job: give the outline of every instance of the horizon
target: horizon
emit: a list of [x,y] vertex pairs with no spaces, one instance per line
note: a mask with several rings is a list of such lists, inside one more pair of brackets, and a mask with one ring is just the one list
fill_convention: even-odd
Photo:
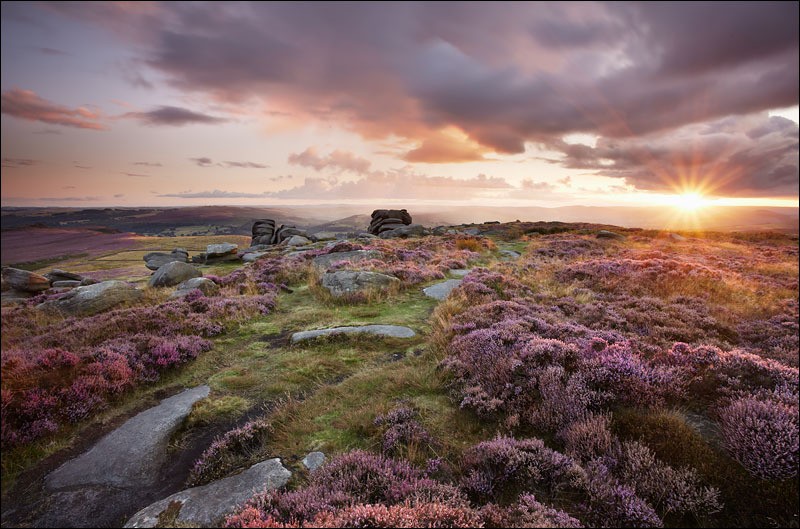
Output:
[[566,3],[344,4],[244,3],[2,3],[2,178],[0,204],[4,207],[191,207],[203,205],[254,207],[333,206],[340,203],[384,206],[589,207],[672,207],[685,210],[718,207],[798,207],[799,69],[798,3],[775,2],[711,4]]

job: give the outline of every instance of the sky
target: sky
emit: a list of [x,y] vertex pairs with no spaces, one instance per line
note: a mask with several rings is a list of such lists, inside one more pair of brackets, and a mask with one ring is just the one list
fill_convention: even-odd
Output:
[[2,206],[101,206],[260,205],[330,203],[565,206],[664,205],[694,194],[713,204],[798,206],[798,2],[662,3],[375,2],[299,3],[2,2]]

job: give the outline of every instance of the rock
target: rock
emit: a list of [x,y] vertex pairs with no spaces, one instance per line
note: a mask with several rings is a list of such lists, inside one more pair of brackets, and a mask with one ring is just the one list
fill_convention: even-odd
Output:
[[199,254],[204,257],[204,263],[210,265],[225,262],[241,261],[242,256],[237,253],[232,253],[226,254],[219,256],[208,256],[207,257],[205,253]]
[[508,257],[512,259],[516,259],[520,257],[522,255],[518,252],[513,250],[501,250],[499,253],[503,256]]
[[399,227],[386,231],[382,231],[379,236],[383,239],[398,238],[419,237],[428,235],[431,233],[425,227],[419,224],[411,224],[411,225]]
[[415,331],[407,327],[391,325],[368,325],[366,326],[352,326],[296,332],[291,336],[291,342],[294,343],[319,337],[338,334],[354,334],[363,333],[386,337],[401,338],[410,338],[416,335]]
[[449,273],[458,277],[463,277],[469,274],[472,271],[469,269],[449,269]]
[[369,234],[378,235],[383,232],[400,227],[404,225],[410,225],[412,222],[412,216],[404,209],[398,210],[381,209],[372,211],[371,218],[371,222],[368,230]]
[[288,246],[302,246],[306,245],[311,244],[311,240],[303,236],[299,235],[294,235],[289,238],[285,240]]
[[348,261],[352,263],[360,262],[366,260],[379,258],[382,254],[378,251],[374,250],[354,250],[356,251],[337,252],[320,255],[314,258],[312,262],[315,266],[321,269],[326,269],[332,264],[339,261]]
[[188,262],[188,254],[184,248],[176,248],[171,253],[157,252],[151,252],[144,255],[143,259],[147,268],[151,270],[157,270],[162,266],[170,262]]
[[276,458],[261,462],[238,474],[202,486],[184,490],[152,504],[136,513],[124,526],[128,528],[151,528],[157,526],[159,515],[174,502],[180,503],[180,509],[175,520],[179,527],[221,527],[224,518],[257,492],[281,488],[286,484],[292,473],[282,466],[280,459]]
[[426,296],[439,300],[443,300],[448,297],[452,290],[460,285],[462,281],[461,279],[452,279],[432,285],[422,290]]
[[207,245],[206,254],[207,259],[226,256],[226,255],[237,254],[238,245],[230,243],[221,243],[219,244],[213,244]]
[[678,242],[682,242],[687,240],[686,237],[680,235],[675,233],[671,233],[667,236],[674,241]]
[[605,230],[601,230],[597,233],[596,237],[600,239],[612,239],[623,240],[626,238],[625,236],[611,231]]
[[12,289],[8,289],[10,290],[5,290],[0,293],[0,303],[3,305],[14,305],[25,302],[26,300],[35,295],[34,293],[19,291]]
[[312,235],[318,240],[316,241],[322,241],[335,240],[338,238],[339,232],[324,231],[322,232],[317,232]]
[[268,252],[248,252],[250,253],[243,254],[241,258],[243,262],[254,262],[263,256],[268,254]]
[[151,278],[148,284],[152,287],[174,286],[188,279],[202,276],[202,274],[197,268],[190,264],[181,262],[170,262],[159,268]]
[[50,282],[47,277],[28,271],[10,267],[4,267],[2,270],[2,277],[12,289],[20,291],[33,293],[43,291],[50,288]]
[[46,277],[53,283],[58,281],[62,281],[71,280],[80,282],[84,277],[80,275],[75,273],[68,272],[60,269],[53,269],[48,273],[43,275]]
[[54,309],[69,315],[92,315],[109,309],[121,303],[138,300],[143,294],[141,290],[126,282],[114,280],[89,285],[77,287],[60,299],[47,301],[38,305],[37,309],[48,310]]
[[52,281],[52,288],[58,288],[63,287],[74,288],[82,285],[80,280],[61,280],[57,281]]
[[463,233],[471,236],[475,236],[479,235],[480,231],[478,228],[468,228],[463,230]]
[[171,435],[180,425],[191,410],[195,402],[209,395],[210,388],[205,385],[186,390],[163,401],[158,405],[138,414],[104,437],[89,450],[80,456],[67,462],[45,477],[45,485],[51,491],[73,487],[101,485],[132,489],[156,483],[159,479],[158,471],[168,456],[167,447]]
[[318,451],[314,451],[306,455],[302,461],[303,464],[308,470],[313,471],[322,466],[325,460],[325,456],[323,452]]
[[82,287],[83,286],[91,285],[99,283],[99,281],[88,277],[84,277],[80,282]]
[[204,295],[209,296],[216,295],[220,290],[218,285],[208,278],[200,277],[195,277],[182,282],[177,287],[176,291],[171,294],[170,299],[174,299],[182,297],[186,295],[194,289],[198,289],[202,291]]
[[433,227],[432,234],[435,235],[439,236],[447,234],[448,228],[444,226],[438,226],[434,228]]
[[394,284],[400,284],[400,280],[396,277],[375,272],[366,271],[362,271],[340,270],[342,271],[327,272],[322,275],[322,286],[328,289],[333,296],[338,297],[346,295],[355,294],[371,289],[384,289]]

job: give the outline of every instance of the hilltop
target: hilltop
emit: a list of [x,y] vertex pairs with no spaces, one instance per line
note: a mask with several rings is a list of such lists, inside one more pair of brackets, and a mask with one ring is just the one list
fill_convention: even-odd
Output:
[[[155,288],[141,258],[150,251],[183,248],[191,255],[223,242],[247,246],[250,238],[234,234],[169,237],[116,234],[108,246],[60,248],[46,261],[28,262],[26,269],[43,274],[57,267],[97,281],[120,280],[139,293],[135,298],[93,315],[66,315],[36,307],[56,302],[66,293],[49,291],[2,308],[3,472],[3,525],[122,525],[138,512],[135,522],[175,526],[224,522],[200,497],[203,489],[223,498],[229,526],[477,525],[494,526],[727,526],[798,525],[798,238],[778,233],[669,232],[600,224],[553,222],[497,222],[460,225],[457,220],[434,236],[384,240],[356,233],[300,246],[275,245],[251,263],[236,261],[197,265],[204,288],[173,298],[174,287]],[[175,415],[161,440],[138,439],[151,466],[129,457],[123,469],[96,455],[108,444],[169,407]],[[365,225],[363,216],[298,221],[298,225],[342,229]],[[235,491],[244,482],[278,489],[252,499]],[[309,339],[301,332],[344,328],[352,330]],[[357,289],[339,293],[332,286],[354,276]],[[176,212],[157,212],[148,217],[154,227]],[[119,474],[91,469],[90,460]]]

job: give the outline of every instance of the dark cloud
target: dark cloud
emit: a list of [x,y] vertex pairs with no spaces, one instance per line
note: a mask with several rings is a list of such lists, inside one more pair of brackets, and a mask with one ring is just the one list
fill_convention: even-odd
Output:
[[223,118],[208,115],[196,112],[183,108],[171,106],[161,106],[153,110],[146,112],[130,112],[123,115],[123,117],[136,119],[140,120],[143,124],[153,126],[183,126],[193,124],[220,124],[229,121]]
[[208,167],[214,165],[213,160],[207,157],[201,157],[197,158],[190,158],[190,160],[194,162],[197,165],[201,167]]
[[210,158],[206,157],[200,157],[198,158],[190,158],[195,164],[201,167],[208,167],[215,166],[229,168],[239,168],[262,169],[268,168],[271,166],[263,164],[247,161],[227,161],[216,163]]
[[124,172],[119,173],[129,177],[150,177],[151,175],[136,173]]
[[2,113],[21,119],[84,129],[97,130],[104,130],[108,128],[100,120],[102,116],[97,112],[84,107],[70,108],[53,103],[40,97],[33,91],[14,88],[2,93],[0,105]]
[[2,160],[2,167],[7,168],[15,168],[32,166],[38,164],[38,160],[22,158],[10,158],[4,157]]
[[149,167],[162,167],[162,163],[158,162],[138,161],[137,162],[133,162],[133,165]]

